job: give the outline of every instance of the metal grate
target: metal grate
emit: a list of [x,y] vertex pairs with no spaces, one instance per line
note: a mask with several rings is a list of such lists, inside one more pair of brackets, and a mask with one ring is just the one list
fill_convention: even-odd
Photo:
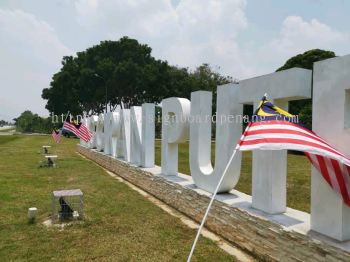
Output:
[[52,196],[52,218],[53,222],[64,221],[68,221],[76,219],[82,220],[84,217],[84,203],[83,194],[80,189],[72,189],[74,190],[69,190],[53,191]]

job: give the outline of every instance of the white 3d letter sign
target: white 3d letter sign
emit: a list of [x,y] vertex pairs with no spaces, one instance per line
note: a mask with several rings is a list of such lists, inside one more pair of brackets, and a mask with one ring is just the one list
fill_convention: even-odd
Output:
[[120,112],[120,124],[118,132],[117,149],[116,147],[117,153],[117,157],[122,158],[126,161],[130,163],[130,109],[121,109]]
[[140,166],[141,165],[142,141],[142,109],[140,106],[133,106],[132,108],[131,106],[130,117],[130,162],[135,165]]
[[112,153],[112,131],[113,117],[113,113],[111,112],[107,112],[109,113],[104,114],[104,153],[108,155],[111,155]]
[[[253,207],[272,214],[285,212],[286,208],[286,191],[287,161],[287,150],[281,151],[254,151],[252,165],[252,205]],[[254,104],[254,108],[257,108],[258,104],[265,92],[269,95],[269,100],[281,108],[288,109],[288,101],[296,100],[311,97],[311,71],[306,69],[294,68],[288,70],[240,81],[239,86],[240,102],[244,104]]]
[[131,119],[130,150],[130,162],[133,164],[144,167],[154,167],[154,141],[155,137],[154,130],[154,119],[155,109],[154,104],[143,104],[142,107],[137,106],[131,107],[131,114],[130,121]]
[[[86,126],[87,127],[89,127],[89,118],[88,118],[85,116],[82,120],[82,124]],[[85,147],[89,147],[89,142],[85,142],[84,140],[80,139],[80,145],[84,146]]]
[[[212,96],[211,92],[203,91],[193,92],[191,96],[190,140],[190,164],[191,174],[195,183],[197,186],[210,192],[214,191],[232,154],[238,140],[242,133],[242,122],[232,117],[237,116],[241,116],[243,112],[243,106],[238,103],[238,89],[237,85],[218,86],[217,95],[216,137],[215,154],[215,168],[213,169],[211,162],[211,145],[212,141],[211,134],[211,128]],[[226,192],[232,189],[238,181],[240,173],[241,157],[241,153],[238,151],[229,168],[218,192]]]
[[98,117],[97,125],[96,136],[96,147],[97,151],[103,151],[104,147],[104,114],[100,114]]
[[[212,94],[204,90],[191,93],[191,100],[173,97],[164,99],[161,104],[162,110],[161,173],[166,176],[178,174],[178,145],[189,140],[190,170],[194,183],[200,188],[213,193],[242,132],[242,115],[243,104],[252,104],[257,107],[263,95],[267,92],[269,101],[282,108],[288,109],[288,101],[311,98],[312,71],[298,68],[294,68],[258,77],[243,80],[238,84],[229,84],[217,88],[215,163],[213,168],[211,161]],[[117,108],[116,112],[84,118],[83,122],[94,135],[89,143],[80,142],[82,146],[101,151],[115,158],[120,158],[137,166],[154,167],[155,113],[155,105],[149,103],[127,109]],[[345,154],[350,155],[350,55],[317,62],[314,66],[313,93],[313,127],[314,131]],[[252,172],[252,207],[270,214],[276,214],[286,212],[287,151],[253,151]],[[325,181],[321,174],[313,168],[311,182],[311,229],[341,241],[350,239],[350,209]],[[237,184],[240,174],[241,154],[239,151],[230,166],[218,192],[227,192]],[[350,185],[350,174],[344,181]],[[335,175],[329,167],[330,176]],[[336,179],[331,183],[337,183]]]
[[147,103],[142,105],[142,135],[143,139],[142,143],[141,166],[144,167],[154,167],[155,159],[155,105],[151,103]]
[[97,132],[96,134],[97,128],[98,116],[94,115],[92,116],[90,116],[88,122],[88,128],[92,134],[92,138],[88,143],[88,147],[92,149],[95,148],[96,148]]
[[120,109],[117,109],[117,111],[112,113],[111,122],[111,148],[110,146],[111,151],[110,153],[112,157],[117,157],[117,148],[118,138],[120,131]]
[[[342,57],[339,57],[315,63],[314,68],[313,105],[313,119],[312,123],[314,131],[332,145],[346,155],[350,156],[350,146],[349,148],[350,137],[350,55]],[[311,183],[311,229],[319,232],[341,241],[350,239],[350,208],[344,204],[341,198],[326,182],[320,173],[314,168],[312,168]],[[328,168],[331,177],[335,175],[332,172],[332,168]],[[332,183],[338,184],[336,179],[332,179]],[[331,163],[326,163],[326,165],[331,165]],[[350,183],[350,179],[345,182]]]
[[189,100],[184,98],[167,98],[162,101],[162,137],[161,160],[162,175],[178,175],[178,143],[183,143],[188,139],[189,133],[189,124],[190,106],[191,104]]

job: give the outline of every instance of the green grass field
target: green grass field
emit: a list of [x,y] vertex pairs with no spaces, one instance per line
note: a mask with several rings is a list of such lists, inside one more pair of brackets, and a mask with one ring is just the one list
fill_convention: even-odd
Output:
[[[310,198],[311,168],[310,163],[304,155],[288,154],[287,195],[287,206],[289,207],[307,212],[310,212]],[[251,167],[252,159],[252,152],[243,152],[241,174],[239,181],[236,187],[237,190],[251,195],[252,171]],[[186,174],[190,174],[189,161],[189,143],[179,144],[179,172]],[[155,153],[156,164],[160,166],[161,158],[161,144],[159,140],[157,140]],[[215,145],[213,142],[212,147],[212,163],[215,163]]]
[[[84,159],[75,153],[76,139],[63,139],[62,145],[54,145],[51,136],[35,136],[13,135],[11,136],[0,136],[0,261],[27,260],[31,261],[56,260],[72,261],[76,260],[141,261],[185,261],[196,231],[190,229],[125,185],[114,179],[93,163]],[[80,188],[85,193],[86,209],[86,219],[84,223],[76,223],[61,229],[54,227],[48,228],[41,223],[50,217],[51,191],[70,188]],[[288,159],[288,183],[287,192],[288,206],[308,212],[310,207],[310,165],[304,156],[289,154]],[[217,247],[215,243],[205,238],[201,238],[193,261],[231,261],[235,259]],[[245,152],[243,156],[241,177],[236,188],[245,193],[251,194],[251,153]],[[53,145],[52,152],[59,155],[58,168],[52,169],[38,167],[43,158],[40,147],[45,144]],[[179,151],[179,172],[189,174],[188,144],[181,144]],[[37,222],[29,225],[26,217],[27,209],[33,206],[37,207],[39,211]],[[156,163],[160,165],[160,142],[156,141]]]
[[[54,145],[51,136],[0,136],[0,261],[45,261],[49,260],[70,261],[85,260],[108,261],[184,261],[188,254],[196,232],[182,224],[178,219],[168,214],[123,183],[117,181],[93,163],[84,159],[75,153],[76,139],[64,139],[61,145]],[[76,223],[66,227],[62,230],[56,227],[46,227],[41,223],[50,217],[51,195],[52,190],[68,189],[79,188],[85,193],[85,208],[86,220],[82,223]],[[233,261],[234,258],[218,248],[214,242],[202,237],[195,252],[194,261]],[[47,144],[53,145],[52,152],[59,156],[58,168],[53,169],[39,168],[39,163],[44,159],[41,150],[41,146]],[[34,206],[38,208],[38,217],[36,224],[28,224],[26,216],[28,208]]]
[[0,134],[3,133],[9,133],[10,131],[10,133],[15,131],[15,127],[9,127],[3,128],[5,127],[0,127]]

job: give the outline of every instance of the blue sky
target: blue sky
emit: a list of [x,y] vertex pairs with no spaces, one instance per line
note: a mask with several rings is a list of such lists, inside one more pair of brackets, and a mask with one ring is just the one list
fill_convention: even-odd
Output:
[[335,51],[337,55],[350,54],[350,1],[342,0],[327,1],[323,0],[293,0],[288,1],[266,0],[61,0],[1,0],[0,5],[0,119],[12,119],[27,109],[42,115],[49,114],[44,108],[45,102],[41,98],[41,90],[49,85],[52,74],[59,70],[62,56],[73,54],[106,39],[117,40],[122,36],[127,35],[151,46],[155,57],[168,60],[172,64],[192,68],[206,62],[211,64],[223,73],[239,79],[247,78],[272,72],[284,63],[289,57],[312,48],[321,48]]

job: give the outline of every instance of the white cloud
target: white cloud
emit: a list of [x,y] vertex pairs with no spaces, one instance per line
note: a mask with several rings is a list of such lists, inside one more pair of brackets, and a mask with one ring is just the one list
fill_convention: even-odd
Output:
[[225,1],[199,0],[187,0],[180,2],[176,9],[180,34],[170,46],[166,47],[170,52],[168,56],[169,60],[184,66],[194,67],[204,62],[209,63],[214,66],[220,66],[222,72],[238,77],[243,77],[252,73],[252,69],[244,61],[243,53],[237,42],[237,36],[242,30],[246,29],[248,24],[245,12],[246,0]]
[[349,50],[348,43],[350,39],[348,32],[342,32],[337,30],[326,24],[322,23],[317,19],[313,19],[309,21],[305,21],[301,16],[287,16],[282,23],[279,31],[276,36],[269,41],[263,42],[256,41],[256,43],[246,48],[245,50],[251,61],[254,61],[254,67],[259,74],[265,74],[273,71],[280,67],[291,57],[309,50],[318,48],[333,51],[338,55],[346,54]]
[[[338,23],[325,24],[319,19],[306,20],[298,16],[289,16],[284,19],[278,31],[266,30],[274,38],[261,37],[265,31],[271,21],[259,25],[249,24],[246,14],[246,7],[248,0],[105,0],[90,0],[60,1],[60,6],[53,2],[43,0],[35,4],[29,4],[25,2],[14,4],[7,4],[8,8],[18,7],[28,11],[0,9],[0,119],[5,115],[14,117],[27,108],[42,114],[46,112],[41,95],[42,89],[49,86],[52,75],[59,70],[62,56],[73,53],[62,42],[56,32],[71,46],[78,50],[82,50],[105,39],[116,40],[125,35],[138,39],[141,43],[145,43],[152,47],[154,56],[176,65],[193,68],[203,63],[221,67],[221,72],[241,79],[273,71],[284,63],[288,58],[309,49],[318,48],[333,50],[339,55],[349,53],[348,43],[350,39],[349,33],[336,30],[333,26]],[[46,18],[50,23],[43,21],[42,17]],[[62,20],[61,14],[67,16]]]
[[0,90],[1,94],[0,105],[0,112],[6,112],[6,116],[9,118],[17,115],[26,109],[29,109],[37,113],[46,114],[47,112],[44,108],[44,102],[41,98],[41,92],[43,88],[48,87],[53,73],[59,69],[62,56],[72,54],[72,51],[63,45],[56,35],[54,29],[47,23],[39,19],[33,15],[19,10],[4,10],[0,9],[0,36],[1,40],[0,45]]
[[285,56],[289,56],[306,51],[306,50],[318,48],[323,49],[331,50],[344,44],[349,40],[349,35],[346,33],[340,32],[323,23],[319,22],[317,19],[313,19],[309,22],[304,20],[298,16],[288,16],[284,21],[278,38],[272,40],[270,44],[270,48],[281,55]]
[[96,31],[106,35],[112,35],[115,37],[123,36],[123,33],[128,33],[132,35],[137,34],[141,34],[145,36],[161,35],[163,29],[172,24],[175,24],[174,20],[176,19],[171,2],[167,0],[152,1],[144,0],[115,0],[117,1],[109,0],[100,1],[98,0],[78,0],[75,4],[77,15],[77,22],[90,31]]
[[96,0],[80,0],[76,2],[77,18],[79,23],[92,32],[98,28],[101,35],[107,35],[112,39],[117,39],[122,36],[126,35],[137,38],[141,42],[149,44],[153,48],[155,57],[166,59],[172,64],[193,68],[205,62],[221,67],[223,72],[238,77],[252,74],[253,70],[246,64],[237,42],[237,34],[246,28],[248,23],[245,14],[246,0],[182,0],[174,6],[171,0],[148,1],[124,0],[115,1],[109,0],[100,1]]

